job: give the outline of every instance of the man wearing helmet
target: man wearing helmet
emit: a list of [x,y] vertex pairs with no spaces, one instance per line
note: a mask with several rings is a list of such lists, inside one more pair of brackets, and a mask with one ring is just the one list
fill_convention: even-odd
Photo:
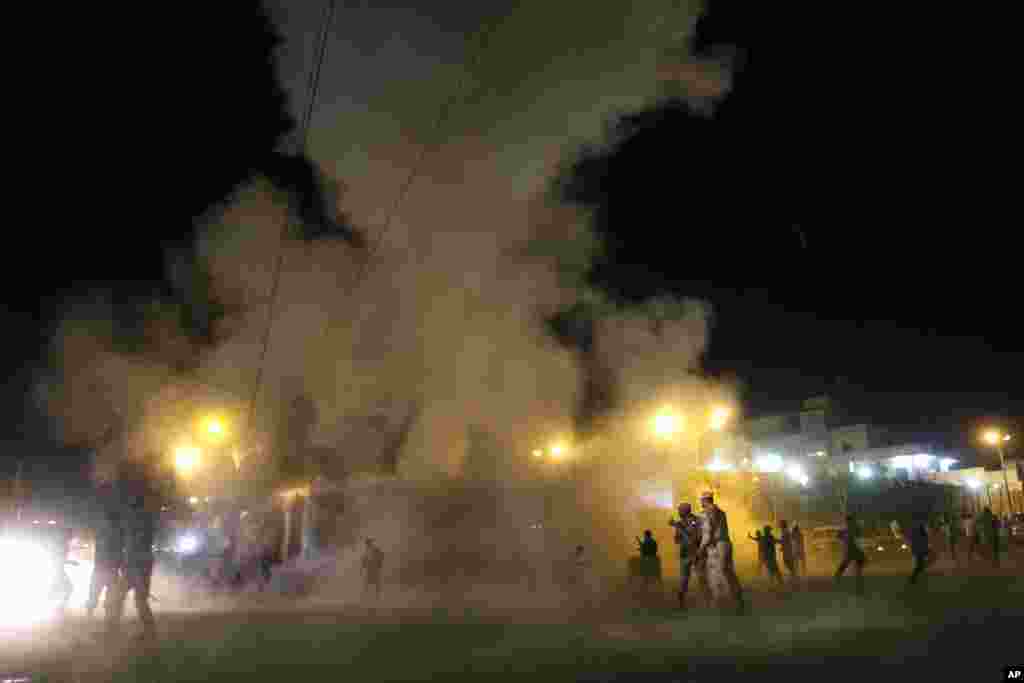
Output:
[[698,557],[707,557],[707,569],[710,580],[717,585],[725,584],[735,601],[739,612],[743,612],[745,608],[743,593],[734,566],[732,545],[729,534],[726,514],[714,502],[711,492],[705,492],[700,499],[705,516],[705,524],[702,532]]
[[680,520],[670,520],[669,524],[675,529],[675,543],[679,546],[680,558],[680,589],[678,595],[680,609],[686,609],[686,598],[691,576],[696,568],[699,581],[707,602],[711,602],[710,590],[705,572],[705,564],[697,562],[697,552],[701,542],[701,519],[692,513],[692,506],[688,503],[681,503],[678,508]]

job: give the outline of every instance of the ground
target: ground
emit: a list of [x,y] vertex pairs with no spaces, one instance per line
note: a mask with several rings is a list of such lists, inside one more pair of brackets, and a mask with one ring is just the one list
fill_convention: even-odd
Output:
[[998,572],[978,563],[968,571],[940,561],[924,585],[907,590],[908,557],[874,564],[866,574],[866,595],[852,595],[852,578],[836,590],[822,565],[799,588],[773,589],[766,581],[745,574],[753,609],[748,616],[735,616],[700,607],[684,614],[675,609],[668,592],[637,605],[622,592],[619,599],[588,612],[541,606],[496,608],[470,601],[457,608],[359,608],[352,606],[304,606],[272,601],[213,612],[160,614],[160,643],[147,649],[125,642],[104,648],[88,635],[90,626],[78,617],[34,646],[23,641],[19,650],[12,639],[0,653],[0,671],[33,671],[36,681],[223,681],[408,680],[517,680],[588,681],[619,680],[680,681],[731,680],[752,674],[791,675],[796,680],[902,679],[917,674],[933,680],[996,681],[1004,665],[1022,663],[1019,625],[1024,622],[1024,558],[1020,552]]

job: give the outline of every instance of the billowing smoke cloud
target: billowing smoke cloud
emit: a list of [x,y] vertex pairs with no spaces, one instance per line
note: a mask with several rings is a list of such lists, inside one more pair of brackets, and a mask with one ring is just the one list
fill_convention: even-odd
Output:
[[[443,527],[486,538],[518,529],[547,505],[577,508],[574,524],[561,529],[565,543],[585,539],[625,553],[635,490],[622,484],[641,475],[670,480],[676,461],[661,459],[635,432],[662,403],[696,415],[732,394],[699,378],[701,355],[707,343],[706,311],[696,303],[681,304],[671,317],[613,309],[595,317],[593,355],[613,396],[601,430],[590,440],[573,442],[574,422],[588,380],[579,355],[553,338],[546,321],[589,295],[577,280],[565,277],[564,255],[587,252],[586,215],[553,201],[546,190],[560,163],[579,140],[560,135],[566,122],[565,99],[553,95],[517,116],[512,108],[494,134],[454,133],[424,154],[415,133],[399,144],[364,142],[366,165],[358,176],[347,178],[346,211],[353,224],[367,226],[368,250],[357,250],[344,241],[281,240],[282,228],[291,218],[285,202],[268,184],[259,181],[239,191],[232,203],[205,223],[197,244],[198,261],[223,312],[214,329],[215,348],[179,347],[181,335],[168,328],[155,335],[145,355],[119,353],[110,333],[69,322],[55,342],[63,373],[50,410],[60,418],[64,439],[81,439],[114,414],[134,425],[128,449],[165,450],[176,433],[170,426],[198,406],[212,405],[234,417],[237,432],[259,435],[243,471],[265,471],[264,459],[274,457],[274,436],[294,427],[292,446],[338,479],[378,469],[380,452],[398,448],[397,473],[403,481],[448,482],[473,470],[473,458],[493,458],[491,479],[529,488],[538,478],[532,452],[562,438],[580,455],[578,477],[542,506],[535,495],[495,494],[491,516],[462,528],[454,520],[415,519],[420,512],[367,503],[359,524],[393,552],[419,553],[410,536]],[[573,107],[595,106],[586,116],[592,131],[622,103],[652,96],[657,88],[653,67],[647,81],[627,97],[609,98],[600,73],[591,73]],[[534,137],[528,133],[540,110],[559,123]],[[98,377],[107,392],[104,403],[90,399]],[[396,208],[396,193],[413,169],[414,180]],[[506,543],[506,549],[531,546],[527,534]],[[283,258],[276,298],[270,301],[278,259]],[[634,76],[628,69],[611,80],[618,88]],[[262,366],[262,377],[249,422],[256,373]],[[650,44],[645,64],[653,66],[658,46]],[[527,136],[521,149],[507,144],[516,136]],[[264,336],[271,321],[268,353],[263,356]],[[612,50],[625,55],[628,40]]]

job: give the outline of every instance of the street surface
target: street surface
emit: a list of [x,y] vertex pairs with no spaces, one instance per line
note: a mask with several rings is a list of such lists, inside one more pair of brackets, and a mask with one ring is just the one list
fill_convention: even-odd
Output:
[[854,596],[852,576],[837,589],[823,571],[816,571],[797,588],[776,589],[746,569],[742,575],[753,607],[749,615],[737,616],[699,606],[680,614],[668,592],[637,602],[621,587],[603,606],[587,611],[504,600],[500,608],[469,595],[461,604],[444,607],[402,607],[398,597],[386,595],[378,608],[266,597],[215,610],[159,613],[160,643],[147,647],[131,642],[132,623],[123,642],[101,645],[94,637],[99,624],[88,624],[77,614],[64,627],[33,637],[9,637],[0,654],[0,672],[31,672],[35,681],[161,681],[434,680],[503,680],[602,681],[637,673],[649,681],[737,680],[751,674],[790,675],[796,680],[855,680],[864,675],[885,680],[997,680],[1002,667],[1022,659],[1020,624],[1024,623],[1024,561],[1019,547],[999,571],[976,560],[972,569],[955,571],[948,560],[939,561],[925,584],[908,590],[909,557],[874,564],[866,573],[866,595]]

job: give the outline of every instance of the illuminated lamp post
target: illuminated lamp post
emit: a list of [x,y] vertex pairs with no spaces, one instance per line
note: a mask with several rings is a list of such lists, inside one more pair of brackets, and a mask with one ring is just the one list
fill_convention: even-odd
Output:
[[1005,463],[1005,457],[1003,444],[1011,440],[1010,434],[1003,434],[996,430],[989,430],[984,433],[983,438],[985,442],[996,448],[1000,459],[1001,470],[1004,482],[1004,492],[1007,508],[1007,512],[1013,512],[1013,507],[1011,503]]

